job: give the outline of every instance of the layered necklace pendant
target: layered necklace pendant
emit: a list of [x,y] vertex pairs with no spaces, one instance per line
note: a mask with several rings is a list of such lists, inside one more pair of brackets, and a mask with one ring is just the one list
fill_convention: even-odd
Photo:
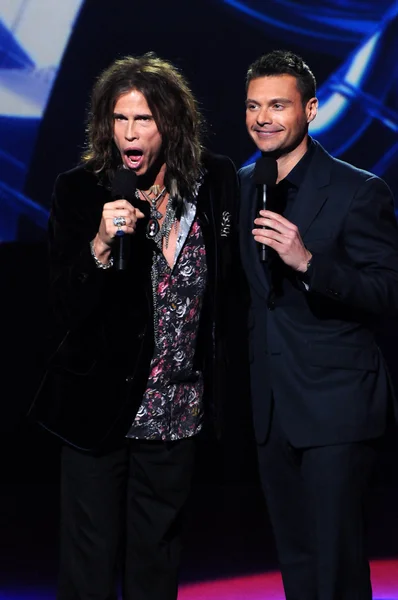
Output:
[[155,185],[151,187],[150,192],[156,195],[152,198],[145,192],[141,190],[140,191],[143,197],[149,202],[150,206],[150,213],[148,223],[147,222],[146,234],[148,238],[152,239],[156,237],[160,230],[159,220],[163,217],[163,214],[157,209],[162,199],[166,192],[166,187],[159,191],[159,186]]

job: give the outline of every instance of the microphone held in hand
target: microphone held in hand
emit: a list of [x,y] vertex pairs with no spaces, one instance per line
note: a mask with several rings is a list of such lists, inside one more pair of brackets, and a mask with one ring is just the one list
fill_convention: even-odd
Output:
[[[112,182],[111,194],[113,200],[124,199],[134,205],[134,202],[137,176],[135,172],[129,169],[123,169],[117,170]],[[115,254],[114,258],[115,262],[115,268],[118,270],[126,270],[129,253],[129,237],[124,235],[122,230],[120,235],[115,242]]]
[[[278,174],[277,163],[275,158],[267,156],[262,156],[255,162],[254,179],[257,186],[262,186],[262,196],[261,209],[266,210],[267,194],[267,186],[275,186]],[[260,261],[265,262],[266,260],[267,250],[267,246],[264,244],[261,245]]]

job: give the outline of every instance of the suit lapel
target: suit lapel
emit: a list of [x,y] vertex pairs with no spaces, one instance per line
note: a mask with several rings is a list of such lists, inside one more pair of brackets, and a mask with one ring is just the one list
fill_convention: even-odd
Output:
[[298,227],[301,237],[304,238],[311,225],[321,210],[328,197],[328,187],[330,183],[331,171],[331,165],[328,155],[318,143],[316,150],[303,182],[301,185],[295,200],[289,214],[288,219]]
[[214,207],[213,200],[211,196],[212,192],[211,187],[210,178],[208,175],[200,188],[197,198],[197,211],[196,215],[201,227],[205,245],[208,274],[208,286],[214,294],[214,284],[218,277],[217,268],[217,262],[218,252],[216,240],[217,238],[217,226],[215,220]]

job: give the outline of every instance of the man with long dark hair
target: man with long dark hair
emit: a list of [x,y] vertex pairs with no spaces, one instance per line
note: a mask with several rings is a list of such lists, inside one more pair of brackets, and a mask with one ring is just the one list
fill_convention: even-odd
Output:
[[[372,600],[364,521],[365,499],[380,440],[386,430],[394,399],[386,366],[373,332],[379,316],[398,313],[398,232],[392,195],[386,183],[376,176],[332,157],[308,133],[308,126],[317,115],[316,80],[308,65],[291,51],[277,50],[259,58],[248,68],[246,86],[246,126],[249,134],[261,153],[259,161],[240,170],[242,193],[240,215],[241,256],[251,290],[250,327],[252,399],[260,475],[275,535],[287,600]],[[267,184],[265,210],[257,198],[263,199],[263,184]]]
[[[181,548],[182,515],[191,487],[197,438],[207,421],[218,429],[220,410],[219,377],[226,354],[224,317],[234,246],[234,205],[237,197],[236,172],[230,159],[205,152],[202,146],[202,120],[197,104],[181,72],[169,62],[149,53],[139,57],[127,56],[116,61],[100,75],[93,89],[87,132],[87,146],[81,165],[57,177],[49,222],[52,324],[55,349],[32,411],[37,421],[64,441],[61,457],[61,549],[58,600],[109,600],[117,598],[117,574],[123,572],[123,600],[175,600]],[[126,268],[116,269],[120,239],[130,244]],[[114,189],[120,173],[134,173],[129,189]]]

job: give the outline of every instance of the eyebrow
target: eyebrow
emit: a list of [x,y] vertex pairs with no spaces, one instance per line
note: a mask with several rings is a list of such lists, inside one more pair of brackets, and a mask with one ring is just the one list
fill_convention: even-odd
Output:
[[[268,104],[283,103],[288,104],[292,104],[292,100],[282,97],[278,97],[280,98],[273,98],[268,101]],[[246,105],[250,103],[260,104],[260,102],[256,100],[248,98],[245,102]]]
[[[138,114],[134,115],[134,119],[138,119],[143,117],[152,118],[153,118],[153,115],[149,113],[141,113],[143,114]],[[122,117],[123,118],[127,118],[125,114],[121,113],[114,112],[113,115],[114,118],[118,118]]]

